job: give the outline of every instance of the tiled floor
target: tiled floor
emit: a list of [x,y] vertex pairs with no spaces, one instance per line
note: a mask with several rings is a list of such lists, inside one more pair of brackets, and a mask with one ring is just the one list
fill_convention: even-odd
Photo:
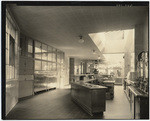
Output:
[[130,112],[129,103],[123,90],[122,86],[115,86],[115,92],[114,99],[112,100],[107,100],[106,103],[106,110],[103,115],[103,116],[98,115],[94,116],[93,117],[89,115],[83,110],[73,102],[71,100],[70,94],[70,90],[68,89],[58,89],[43,93],[32,97],[32,98],[22,101],[19,102],[8,115],[6,118],[9,119],[130,119]]

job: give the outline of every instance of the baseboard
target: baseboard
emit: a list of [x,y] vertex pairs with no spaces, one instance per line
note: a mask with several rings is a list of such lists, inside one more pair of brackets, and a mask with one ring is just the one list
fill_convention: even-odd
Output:
[[32,95],[24,97],[18,99],[18,101],[22,101],[30,98],[34,96],[35,95]]
[[48,89],[42,90],[41,90],[33,93],[36,95],[39,94],[46,92],[50,90],[53,90],[57,88],[55,87],[51,88]]

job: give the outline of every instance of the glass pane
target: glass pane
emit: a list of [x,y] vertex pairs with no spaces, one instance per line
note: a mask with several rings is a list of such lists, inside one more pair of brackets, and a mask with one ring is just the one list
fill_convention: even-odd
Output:
[[9,52],[6,48],[6,64],[9,64]]
[[48,58],[48,53],[42,53],[42,60],[47,60]]
[[57,53],[57,63],[60,63],[60,53]]
[[6,65],[6,79],[10,79],[10,72],[9,65]]
[[52,70],[52,63],[50,62],[48,62],[48,70]]
[[41,53],[41,43],[36,41],[35,42],[35,52],[38,53],[36,52]]
[[51,61],[56,62],[56,54],[54,52],[53,55],[52,59],[54,59]]
[[48,47],[48,52],[52,52],[53,50],[53,48],[49,46]]
[[63,53],[64,52],[61,52],[60,59],[60,63],[63,63],[63,58],[64,60]]
[[52,70],[56,70],[56,63],[52,63],[52,67],[53,65]]
[[10,66],[10,79],[13,79],[14,77],[14,66]]
[[28,40],[28,51],[29,53],[33,53],[33,40],[29,39]]
[[14,66],[15,62],[15,42],[14,38],[10,35],[10,44],[9,48],[10,46],[9,51],[9,64],[12,66]]
[[42,62],[42,70],[47,70],[48,68],[47,62],[43,61]]
[[35,42],[35,58],[40,59],[41,59],[41,43],[36,41]]
[[48,45],[42,44],[42,60],[47,60],[48,59],[47,46]]
[[8,33],[6,33],[6,47],[8,50]]
[[35,70],[41,70],[41,61],[37,60],[35,60]]
[[48,53],[48,61],[52,61],[52,53]]
[[57,53],[55,52],[58,51],[54,48],[53,47],[53,52]]
[[41,59],[41,55],[43,54],[40,53],[35,53],[35,58],[37,59]]
[[47,45],[43,44],[42,45],[42,53],[45,52],[47,52]]

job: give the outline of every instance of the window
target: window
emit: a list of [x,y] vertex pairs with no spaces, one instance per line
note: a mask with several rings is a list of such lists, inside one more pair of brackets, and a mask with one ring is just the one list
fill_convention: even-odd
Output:
[[52,63],[50,62],[48,62],[48,70],[52,70]]
[[15,42],[14,38],[10,35],[9,37],[10,39],[9,43],[10,41],[9,48],[9,64],[10,74],[10,78],[15,78],[15,73],[14,75],[15,71],[14,72],[15,68]]
[[48,67],[47,62],[43,61],[42,62],[42,70],[48,70]]
[[48,59],[47,46],[48,45],[42,44],[42,60],[47,60]]
[[15,41],[11,35],[10,36],[10,44],[9,48],[10,46],[9,51],[9,55],[10,53],[9,60],[9,64],[10,66],[14,66],[15,64]]
[[35,58],[37,59],[41,59],[41,43],[36,41],[35,42]]
[[56,62],[56,50],[57,49],[53,48],[52,59],[53,62]]
[[55,72],[56,68],[56,63],[52,63],[52,70],[54,70]]
[[52,47],[48,46],[48,61],[52,61]]
[[37,60],[35,60],[35,70],[41,70],[41,61]]
[[28,40],[28,57],[33,57],[33,40],[29,39]]
[[9,64],[9,50],[8,41],[9,43],[8,37],[8,33],[6,33],[6,64]]

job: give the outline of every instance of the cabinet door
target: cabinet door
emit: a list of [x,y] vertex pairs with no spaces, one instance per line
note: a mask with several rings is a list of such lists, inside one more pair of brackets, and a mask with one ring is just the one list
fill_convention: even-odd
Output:
[[140,119],[140,98],[135,98],[135,119]]
[[135,102],[134,98],[134,94],[130,92],[130,105],[131,115],[132,117],[130,118],[134,119],[135,117],[135,106],[134,103],[135,105],[134,100]]

